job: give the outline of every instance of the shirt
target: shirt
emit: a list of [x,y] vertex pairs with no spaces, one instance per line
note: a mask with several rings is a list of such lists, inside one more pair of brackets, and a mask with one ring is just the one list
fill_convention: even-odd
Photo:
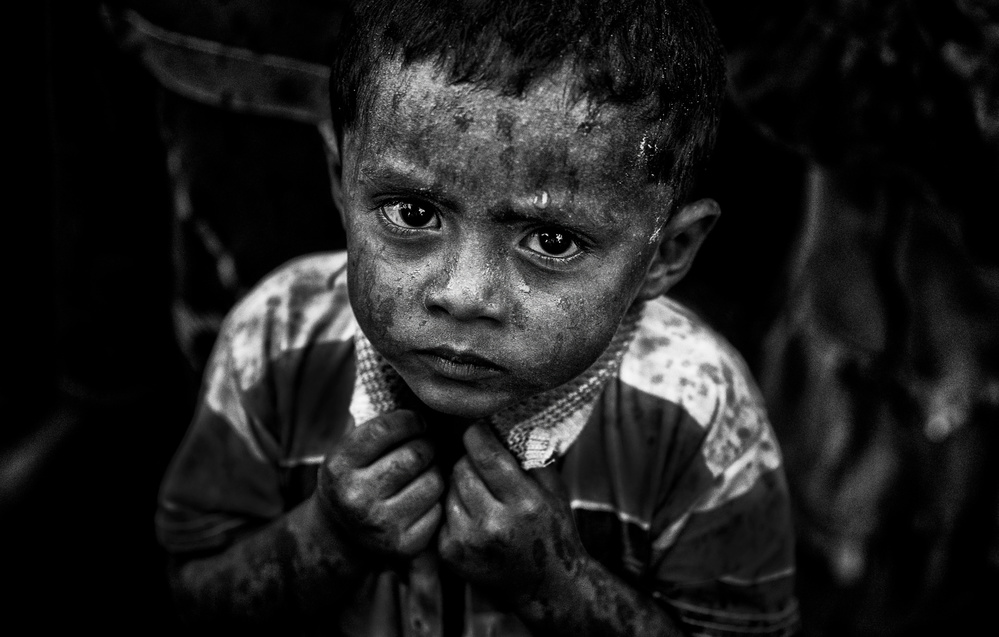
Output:
[[[794,591],[794,539],[781,455],[756,387],[738,354],[694,314],[673,300],[661,298],[645,303],[616,373],[592,400],[585,425],[557,462],[582,543],[591,556],[632,586],[652,597],[695,635],[790,635],[798,628],[798,611]],[[175,555],[224,549],[241,532],[274,519],[306,499],[315,489],[318,464],[354,422],[349,406],[359,387],[354,342],[360,332],[348,301],[345,252],[305,256],[281,268],[252,290],[227,317],[210,363],[195,418],[164,479],[156,519],[159,542]],[[444,618],[435,556],[427,552],[402,571],[373,572],[330,628],[342,635],[439,636]],[[467,590],[464,605],[466,636],[475,637],[529,634],[516,616]]]

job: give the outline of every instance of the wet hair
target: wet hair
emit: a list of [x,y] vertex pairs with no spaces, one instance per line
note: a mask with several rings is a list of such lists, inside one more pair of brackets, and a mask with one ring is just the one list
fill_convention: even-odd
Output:
[[360,0],[345,27],[345,36],[333,59],[331,81],[331,106],[337,134],[363,120],[372,97],[371,80],[385,60],[400,59],[404,67],[419,62],[431,61],[452,84],[473,83],[509,96],[523,96],[535,83],[569,64],[576,79],[573,94],[596,105],[607,103],[637,107],[648,122],[641,146],[649,181],[673,186],[676,204],[685,199],[713,144],[725,81],[725,55],[710,15],[700,0],[507,0],[501,3],[484,0]]

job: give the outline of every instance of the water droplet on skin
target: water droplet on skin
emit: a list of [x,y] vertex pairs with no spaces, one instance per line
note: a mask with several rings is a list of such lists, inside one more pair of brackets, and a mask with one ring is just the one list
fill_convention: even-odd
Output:
[[539,209],[543,209],[547,207],[549,202],[549,195],[546,190],[542,190],[536,194],[533,201],[534,206]]

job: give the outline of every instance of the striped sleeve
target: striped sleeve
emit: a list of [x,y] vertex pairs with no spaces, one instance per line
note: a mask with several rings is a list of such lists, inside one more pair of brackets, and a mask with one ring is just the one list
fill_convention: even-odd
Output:
[[778,446],[764,410],[762,400],[741,359],[728,344],[679,308],[664,303],[645,314],[654,326],[644,331],[657,337],[636,344],[642,355],[632,357],[621,378],[634,387],[682,408],[692,436],[700,439],[700,451],[682,466],[663,465],[660,492],[651,525],[651,571],[654,596],[669,608],[691,634],[715,637],[749,635],[785,636],[797,633],[800,621],[794,590],[794,540],[789,499]]
[[283,403],[295,403],[280,396],[282,381],[274,376],[275,363],[288,359],[289,353],[309,350],[309,344],[332,333],[348,333],[353,322],[348,310],[342,318],[337,313],[330,317],[330,308],[346,304],[345,291],[332,287],[331,279],[342,267],[344,259],[339,255],[327,255],[294,261],[275,272],[247,295],[227,316],[205,373],[202,394],[192,422],[161,483],[156,520],[157,537],[162,546],[172,554],[217,550],[231,543],[238,534],[280,516],[285,505],[281,489],[281,464],[285,451],[280,429],[285,418],[278,415]]

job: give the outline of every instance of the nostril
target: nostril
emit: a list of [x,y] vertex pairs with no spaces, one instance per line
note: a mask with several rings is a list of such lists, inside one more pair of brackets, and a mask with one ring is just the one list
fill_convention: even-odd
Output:
[[445,314],[456,320],[465,321],[483,319],[501,320],[504,311],[501,296],[490,286],[480,286],[462,285],[450,280],[448,284],[428,291],[424,299],[424,305],[431,314]]

